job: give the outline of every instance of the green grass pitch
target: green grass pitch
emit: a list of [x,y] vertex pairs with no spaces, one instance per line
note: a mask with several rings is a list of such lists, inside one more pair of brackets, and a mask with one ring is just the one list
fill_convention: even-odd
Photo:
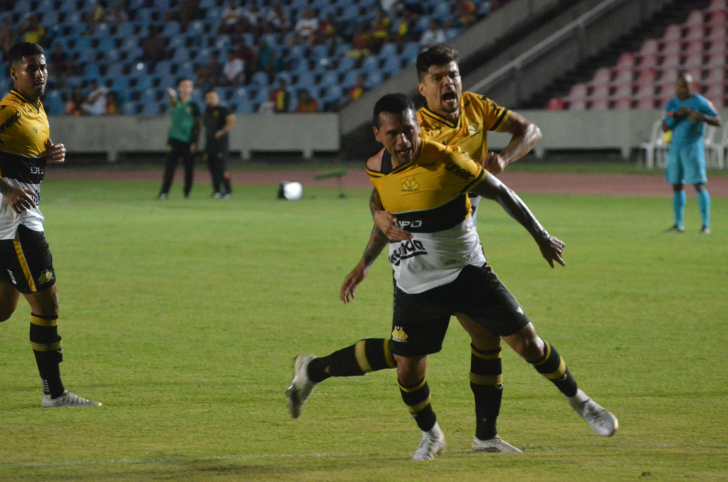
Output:
[[359,259],[372,225],[367,207],[369,190],[348,190],[346,199],[338,199],[336,189],[306,187],[303,201],[290,202],[275,200],[277,186],[238,186],[231,201],[208,199],[209,186],[197,184],[191,200],[182,200],[178,183],[167,202],[155,201],[157,182],[59,181],[50,177],[42,186],[46,233],[55,259],[61,303],[60,332],[64,339],[63,379],[70,390],[105,404],[99,409],[41,410],[39,380],[28,341],[29,308],[22,298],[15,316],[0,326],[0,480],[557,480],[652,479],[724,480],[728,479],[728,328],[728,198],[713,198],[713,235],[701,237],[695,197],[688,198],[685,235],[663,234],[672,221],[670,198],[538,195],[522,196],[549,231],[566,242],[566,267],[551,270],[526,232],[492,203],[481,203],[479,227],[487,258],[530,315],[540,335],[560,350],[583,389],[618,416],[621,430],[609,440],[598,437],[570,410],[560,393],[508,348],[504,348],[505,393],[498,430],[504,439],[526,450],[519,456],[469,453],[475,423],[469,382],[469,339],[454,321],[442,352],[431,358],[428,374],[435,408],[449,446],[437,461],[416,464],[409,461],[420,434],[403,406],[392,370],[358,378],[329,380],[317,388],[298,421],[288,418],[284,396],[293,356],[301,352],[323,355],[366,337],[386,337],[391,325],[391,273],[386,259],[380,258],[348,307],[337,299],[341,281]]

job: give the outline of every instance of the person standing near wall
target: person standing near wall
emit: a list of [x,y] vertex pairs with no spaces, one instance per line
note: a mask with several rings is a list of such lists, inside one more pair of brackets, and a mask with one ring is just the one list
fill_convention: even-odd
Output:
[[157,199],[163,200],[167,199],[177,165],[180,159],[183,161],[185,172],[183,196],[188,199],[193,183],[194,160],[200,129],[200,122],[201,110],[199,106],[191,97],[194,88],[193,81],[188,78],[183,78],[178,85],[179,97],[175,89],[167,88],[171,113],[171,123],[168,136],[167,153],[163,183]]
[[678,78],[676,89],[678,94],[668,102],[665,108],[666,113],[662,127],[665,132],[672,131],[671,143],[668,153],[666,180],[673,185],[673,204],[675,223],[667,232],[674,233],[682,233],[686,230],[683,225],[684,210],[686,202],[686,195],[683,187],[685,183],[693,184],[697,194],[699,208],[702,220],[701,234],[710,234],[710,197],[704,186],[707,181],[703,138],[705,134],[705,124],[720,126],[722,122],[717,111],[709,100],[693,91],[693,77],[687,73],[681,73]]
[[[230,199],[232,194],[230,179],[226,171],[226,165],[229,145],[228,135],[235,123],[236,119],[229,109],[220,105],[220,99],[218,93],[210,90],[205,96],[207,107],[204,115],[205,137],[206,141],[204,157],[208,164],[212,179],[213,191],[213,197],[217,199],[221,198]],[[224,189],[224,194],[221,190],[221,184]]]

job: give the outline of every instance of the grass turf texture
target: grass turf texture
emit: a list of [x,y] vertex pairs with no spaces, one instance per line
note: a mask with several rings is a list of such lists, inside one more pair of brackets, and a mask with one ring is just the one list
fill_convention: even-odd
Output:
[[522,456],[469,453],[474,428],[473,402],[468,382],[470,340],[454,320],[441,353],[431,357],[428,375],[435,408],[449,448],[436,462],[409,463],[420,434],[400,400],[393,370],[358,378],[329,380],[317,388],[299,420],[290,420],[284,403],[292,359],[299,351],[323,355],[366,337],[383,337],[390,331],[391,273],[385,258],[378,261],[348,307],[338,301],[340,282],[358,260],[369,234],[368,190],[347,190],[347,199],[337,199],[337,189],[306,187],[303,201],[276,201],[277,186],[238,187],[232,200],[208,200],[208,186],[197,185],[190,200],[181,199],[179,185],[165,203],[154,199],[158,183],[49,180],[44,183],[42,210],[59,280],[61,311],[59,331],[64,338],[63,378],[69,390],[105,404],[99,409],[40,409],[40,383],[27,339],[29,308],[22,298],[14,317],[1,325],[0,480],[114,480],[118,479],[269,480],[464,480],[487,479],[550,480],[660,478],[719,479],[728,477],[726,314],[728,310],[728,199],[713,198],[713,236],[698,236],[699,219],[695,199],[688,198],[685,235],[663,234],[673,218],[669,198],[533,195],[522,196],[549,231],[566,241],[566,268],[549,269],[529,235],[493,203],[482,202],[479,223],[485,251],[494,268],[529,313],[539,333],[561,351],[582,388],[619,417],[621,430],[611,440],[598,437],[570,410],[559,392],[509,349],[504,347],[505,393],[498,430],[505,440],[526,450]]

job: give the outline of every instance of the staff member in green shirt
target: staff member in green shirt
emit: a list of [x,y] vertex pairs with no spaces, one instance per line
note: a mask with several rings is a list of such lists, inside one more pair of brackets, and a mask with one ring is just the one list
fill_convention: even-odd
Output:
[[168,154],[166,159],[163,183],[158,198],[162,200],[167,198],[173,179],[176,167],[181,158],[185,169],[184,188],[184,197],[188,198],[192,187],[193,179],[194,158],[200,129],[201,110],[198,104],[190,98],[194,87],[192,79],[184,78],[178,84],[179,97],[174,89],[168,88],[170,110],[171,114],[171,123],[168,136],[167,150]]

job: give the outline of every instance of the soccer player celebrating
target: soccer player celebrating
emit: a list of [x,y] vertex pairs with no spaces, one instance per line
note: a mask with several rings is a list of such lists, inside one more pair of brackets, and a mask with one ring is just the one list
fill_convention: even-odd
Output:
[[[458,63],[458,51],[449,47],[438,45],[420,53],[416,63],[419,93],[426,99],[426,106],[417,112],[422,138],[458,147],[472,158],[484,163],[489,173],[498,174],[509,164],[525,156],[542,137],[539,128],[518,114],[502,107],[486,97],[468,92],[463,93]],[[475,398],[476,414],[476,434],[473,441],[473,451],[520,453],[519,449],[502,440],[498,435],[496,425],[502,401],[503,383],[501,356],[501,339],[462,313],[457,313],[457,318],[472,339],[471,353],[470,384]],[[345,304],[354,298],[356,286],[363,281],[374,261],[389,242],[404,241],[411,238],[411,234],[397,225],[394,217],[383,208],[376,188],[369,203],[376,222],[368,244],[360,261],[343,283],[340,296]],[[332,362],[322,359],[314,362],[314,368],[325,363],[332,363],[330,376],[353,376],[396,366],[388,349],[389,339],[365,339],[338,352]],[[488,151],[488,131],[509,133],[512,137],[509,145],[498,154]],[[470,193],[473,223],[480,196]]]
[[40,203],[40,185],[44,177],[46,163],[64,163],[66,150],[63,144],[53,144],[49,136],[49,123],[40,99],[44,92],[47,79],[47,67],[43,49],[35,43],[19,42],[12,47],[8,55],[14,87],[0,102],[0,191],[2,195],[0,206],[0,322],[8,320],[14,312],[21,292],[31,307],[30,341],[43,385],[42,407],[79,407],[100,406],[100,403],[84,399],[66,390],[61,380],[59,366],[63,358],[62,342],[57,330],[59,310],[55,273],[49,248],[44,236],[43,224],[44,218],[38,207]]
[[701,234],[710,234],[710,197],[703,184],[707,183],[703,138],[705,134],[705,124],[720,126],[722,122],[717,111],[709,100],[693,91],[691,74],[681,73],[678,78],[676,89],[678,95],[669,101],[665,107],[666,115],[662,127],[665,132],[672,130],[671,144],[668,153],[666,180],[673,185],[673,204],[675,225],[667,231],[673,233],[684,233],[683,221],[686,198],[683,187],[685,183],[693,184],[697,194],[699,208],[702,220]]
[[[432,408],[426,376],[427,355],[439,352],[452,315],[461,313],[505,341],[540,373],[552,382],[567,398],[570,405],[602,436],[611,436],[617,428],[617,419],[578,388],[563,359],[553,346],[541,339],[521,306],[492,271],[485,257],[473,220],[468,191],[495,201],[530,233],[552,269],[555,262],[564,265],[561,255],[565,244],[545,230],[517,195],[456,147],[420,138],[420,128],[414,106],[409,98],[402,94],[387,94],[378,101],[374,110],[374,135],[386,149],[367,161],[366,168],[386,210],[396,216],[400,225],[407,227],[412,238],[391,243],[389,259],[393,266],[395,285],[392,332],[385,356],[395,360],[402,399],[422,432],[422,438],[412,460],[431,460],[445,449],[445,439]],[[295,418],[317,383],[333,371],[337,353],[318,360],[310,355],[298,355],[294,367],[294,378],[288,391],[289,407]],[[357,347],[356,359],[365,367],[368,352],[364,343]],[[484,383],[500,376],[483,374],[481,378]]]

